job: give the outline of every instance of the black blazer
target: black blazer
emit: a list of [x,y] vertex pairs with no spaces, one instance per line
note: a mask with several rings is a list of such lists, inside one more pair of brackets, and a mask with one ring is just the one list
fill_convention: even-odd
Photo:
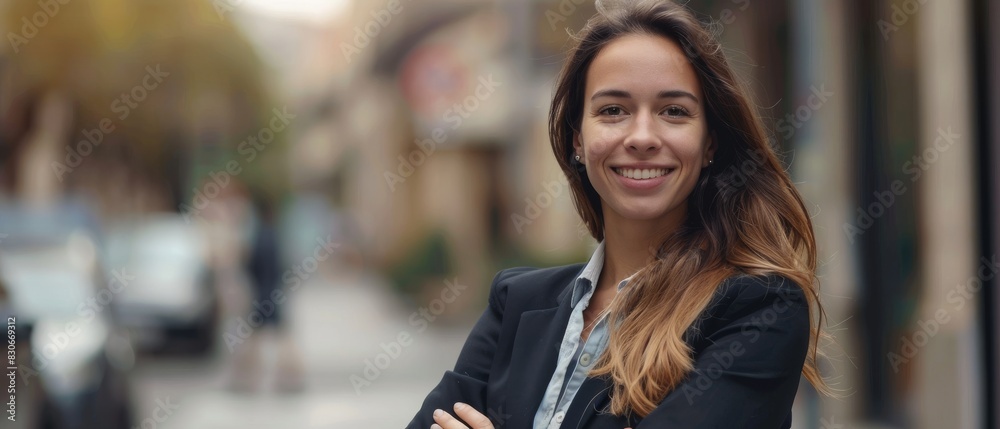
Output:
[[[561,428],[634,429],[789,428],[792,407],[809,342],[809,313],[803,290],[786,278],[739,276],[725,280],[700,318],[689,328],[684,338],[695,356],[695,370],[645,418],[615,416],[608,413],[610,382],[603,378],[586,378],[570,406]],[[570,300],[571,284],[581,272],[584,263],[545,269],[513,268],[500,271],[492,281],[487,308],[469,335],[453,371],[446,371],[438,385],[431,391],[407,429],[428,429],[433,423],[432,412],[439,408],[454,414],[453,403],[463,401],[489,416],[496,428],[529,429],[556,365],[559,348],[571,313]]]

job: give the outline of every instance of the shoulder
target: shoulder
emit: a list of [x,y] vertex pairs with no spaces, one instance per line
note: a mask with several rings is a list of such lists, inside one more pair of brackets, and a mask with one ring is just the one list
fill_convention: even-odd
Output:
[[585,264],[584,263],[573,264],[546,268],[522,267],[517,267],[500,270],[494,277],[491,287],[491,299],[498,299],[504,302],[512,300],[521,301],[529,301],[537,306],[555,305],[560,294],[568,289],[573,280],[579,275]]
[[805,291],[799,284],[787,277],[774,274],[753,276],[745,274],[740,274],[728,278],[720,284],[713,299],[715,310],[724,310],[728,312],[737,311],[744,307],[754,307],[760,304],[781,300],[785,301],[790,300],[805,302]]
[[775,325],[779,325],[798,335],[803,335],[808,338],[810,325],[809,304],[803,288],[794,281],[786,277],[778,275],[754,276],[741,274],[727,279],[719,286],[712,300],[703,313],[697,326],[704,329],[702,333],[706,335],[736,324],[741,331],[754,330],[766,330]]
[[584,263],[573,264],[546,268],[524,267],[516,267],[500,270],[496,275],[494,282],[519,283],[531,282],[532,283],[545,283],[560,282],[563,280],[570,280],[576,277],[584,267]]
[[803,289],[792,280],[781,276],[770,275],[766,276],[740,276],[729,278],[721,284],[712,302],[689,332],[687,339],[697,354],[719,344],[737,347],[742,358],[740,368],[734,370],[753,377],[760,377],[778,374],[795,374],[800,372],[809,346],[811,333],[810,306]]

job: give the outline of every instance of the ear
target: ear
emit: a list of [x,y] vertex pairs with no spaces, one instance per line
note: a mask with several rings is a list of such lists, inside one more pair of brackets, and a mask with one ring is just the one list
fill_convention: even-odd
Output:
[[709,160],[713,160],[717,149],[717,140],[715,132],[711,131],[706,138],[705,155],[702,165],[703,167],[707,167],[709,164]]
[[573,132],[573,155],[570,155],[575,157],[577,155],[581,156],[581,163],[583,162],[584,152],[582,141],[581,141],[579,132]]

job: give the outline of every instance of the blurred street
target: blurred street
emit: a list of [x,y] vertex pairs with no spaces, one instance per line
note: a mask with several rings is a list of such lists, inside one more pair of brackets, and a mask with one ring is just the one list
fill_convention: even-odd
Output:
[[414,329],[402,315],[408,312],[393,305],[396,301],[373,276],[354,275],[339,279],[318,279],[305,286],[284,305],[290,305],[290,321],[304,356],[306,387],[301,393],[281,393],[273,390],[270,377],[263,377],[257,393],[233,393],[226,388],[227,374],[226,360],[231,357],[222,343],[218,354],[208,360],[186,357],[162,357],[140,360],[133,373],[136,407],[136,424],[152,415],[159,401],[177,405],[176,411],[156,427],[161,429],[174,428],[239,429],[260,428],[353,428],[364,427],[395,428],[404,426],[413,416],[423,398],[422,392],[429,392],[444,372],[453,365],[469,327],[459,327],[443,330],[432,324],[425,332],[414,335],[414,340],[386,370],[358,395],[348,380],[352,374],[362,375],[365,360],[378,355],[380,342],[390,342],[401,331]]
[[[0,23],[9,43],[0,44],[0,317],[8,321],[8,364],[21,370],[7,385],[17,392],[0,429],[403,428],[445,371],[452,368],[467,335],[486,304],[490,280],[499,270],[517,266],[550,267],[587,261],[598,242],[583,220],[558,148],[554,154],[548,119],[569,46],[604,3],[590,0],[0,0]],[[1000,225],[1000,2],[987,0],[683,0],[720,46],[754,104],[770,144],[803,199],[817,247],[817,274],[829,341],[820,341],[822,374],[842,397],[824,396],[803,382],[793,405],[793,429],[882,428],[1000,428],[1000,293]],[[759,169],[754,161],[726,166],[719,157],[712,167],[747,184]]]

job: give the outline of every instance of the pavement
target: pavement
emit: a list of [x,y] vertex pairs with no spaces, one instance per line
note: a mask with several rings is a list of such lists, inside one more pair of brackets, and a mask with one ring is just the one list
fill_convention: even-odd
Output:
[[[156,356],[140,358],[132,374],[136,413],[134,425],[143,429],[202,428],[208,429],[305,428],[402,428],[409,422],[425,397],[446,370],[452,367],[471,326],[437,326],[432,322],[423,332],[408,319],[413,310],[399,303],[376,276],[352,275],[341,279],[316,279],[290,294],[286,304],[289,329],[299,349],[304,373],[304,389],[296,393],[283,393],[274,386],[274,369],[280,346],[270,344],[262,355],[262,367],[252,373],[260,376],[258,389],[251,392],[233,392],[228,387],[239,345],[231,354],[221,337],[214,357],[205,358]],[[229,314],[224,325],[233,332],[233,314]]]

